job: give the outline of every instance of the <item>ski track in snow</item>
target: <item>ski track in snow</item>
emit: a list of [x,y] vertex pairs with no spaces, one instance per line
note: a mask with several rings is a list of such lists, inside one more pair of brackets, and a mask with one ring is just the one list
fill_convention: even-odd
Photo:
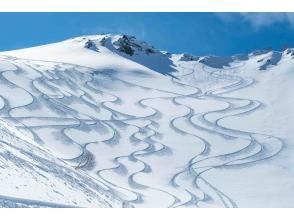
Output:
[[[216,186],[203,179],[202,174],[212,169],[223,168],[234,166],[248,166],[276,155],[283,148],[283,141],[277,137],[233,129],[222,125],[222,120],[229,117],[247,115],[263,106],[258,100],[251,100],[229,97],[229,93],[253,85],[256,81],[227,73],[238,72],[242,66],[210,71],[203,66],[204,71],[216,80],[225,80],[231,83],[206,91],[182,80],[186,76],[195,74],[194,70],[181,65],[183,74],[170,79],[176,87],[190,87],[195,91],[190,94],[183,94],[179,91],[169,91],[146,87],[123,79],[119,76],[96,73],[93,69],[62,63],[19,59],[8,57],[6,59],[16,68],[12,70],[1,70],[0,82],[18,89],[24,99],[20,101],[13,97],[5,97],[1,94],[1,119],[10,122],[16,122],[18,128],[28,134],[38,143],[47,147],[49,151],[56,155],[75,168],[98,178],[123,200],[137,207],[200,207],[214,206],[223,207],[238,207],[236,203]],[[28,206],[63,207],[63,205],[24,200],[18,200],[19,206]],[[196,104],[207,102],[215,106],[201,112],[201,107],[195,108]],[[0,196],[0,204],[15,203],[13,199]],[[125,94],[123,90],[132,90],[132,97]],[[48,114],[39,114],[44,108]],[[89,74],[82,73],[85,68]],[[136,115],[130,113],[130,107]],[[68,158],[63,157],[65,151]]]

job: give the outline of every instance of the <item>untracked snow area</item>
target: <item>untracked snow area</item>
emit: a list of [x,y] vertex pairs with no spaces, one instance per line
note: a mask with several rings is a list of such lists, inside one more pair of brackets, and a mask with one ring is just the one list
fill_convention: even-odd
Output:
[[175,55],[164,52],[127,35],[99,35],[81,37],[38,47],[0,53],[0,206],[5,207],[294,207],[294,170],[292,164],[294,160],[294,101],[292,97],[294,80],[294,57],[291,48],[283,52],[260,51],[241,57],[195,57],[187,54]]

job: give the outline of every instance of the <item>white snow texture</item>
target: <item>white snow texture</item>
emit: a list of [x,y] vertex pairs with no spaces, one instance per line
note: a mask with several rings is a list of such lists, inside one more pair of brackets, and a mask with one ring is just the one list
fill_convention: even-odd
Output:
[[80,37],[53,44],[0,53],[0,207],[294,207],[294,201],[294,108],[294,50],[288,49],[282,52],[270,51],[257,51],[247,55],[227,57],[197,57],[186,54],[172,54],[161,51],[131,36],[106,34]]

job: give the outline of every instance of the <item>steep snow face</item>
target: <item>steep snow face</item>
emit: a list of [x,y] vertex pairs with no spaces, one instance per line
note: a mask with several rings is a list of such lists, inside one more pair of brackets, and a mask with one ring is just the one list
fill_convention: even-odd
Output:
[[53,44],[32,48],[0,53],[0,131],[1,136],[0,169],[1,182],[0,195],[0,206],[58,207],[77,206],[120,207],[126,206],[145,207],[290,207],[294,205],[294,171],[291,167],[293,159],[294,102],[292,97],[294,78],[292,71],[294,67],[293,51],[289,49],[283,52],[260,51],[243,56],[225,57],[196,57],[188,54],[174,55],[168,54],[126,35],[99,35],[80,37]]
[[[4,52],[12,56],[17,55],[17,57],[39,60],[55,61],[69,63],[93,68],[106,69],[111,69],[116,68],[122,70],[150,71],[152,70],[160,73],[169,74],[174,70],[169,54],[158,50],[144,42],[138,41],[135,37],[124,35],[99,35],[85,36],[71,39],[61,42],[42,46],[14,51]],[[121,59],[122,56],[128,59]]]
[[88,176],[86,173],[76,171],[75,169],[61,161],[45,150],[45,148],[32,140],[13,126],[12,126],[1,120],[0,125],[1,150],[0,151],[1,185],[0,206],[3,207],[95,207],[122,207],[128,205],[120,199],[105,185],[101,182]]

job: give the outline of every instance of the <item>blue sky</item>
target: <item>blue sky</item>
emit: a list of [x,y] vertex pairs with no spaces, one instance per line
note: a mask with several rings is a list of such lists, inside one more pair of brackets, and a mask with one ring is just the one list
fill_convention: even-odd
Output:
[[29,47],[58,41],[73,37],[87,34],[110,33],[124,33],[134,35],[139,39],[146,41],[160,49],[175,53],[187,52],[196,55],[229,55],[249,52],[259,49],[271,48],[279,50],[286,44],[291,47],[294,47],[294,13],[0,13],[0,51]]

